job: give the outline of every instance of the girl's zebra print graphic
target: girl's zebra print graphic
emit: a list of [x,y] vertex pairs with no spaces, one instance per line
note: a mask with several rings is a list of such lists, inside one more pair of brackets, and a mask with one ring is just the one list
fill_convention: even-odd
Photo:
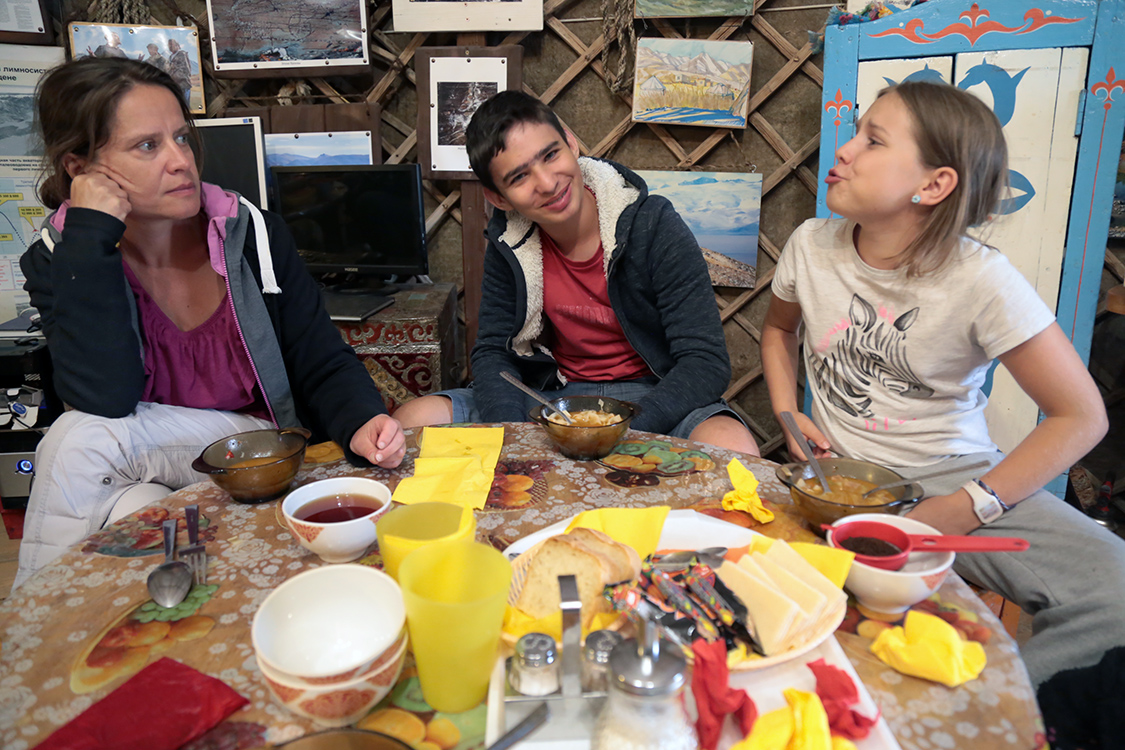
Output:
[[908,364],[905,349],[905,331],[915,322],[920,308],[915,307],[897,318],[892,324],[880,317],[873,306],[858,295],[853,295],[849,313],[850,323],[832,351],[814,366],[814,374],[829,402],[850,416],[869,418],[876,416],[869,408],[872,400],[869,395],[874,383],[904,398],[927,399],[933,394],[933,389],[921,383]]

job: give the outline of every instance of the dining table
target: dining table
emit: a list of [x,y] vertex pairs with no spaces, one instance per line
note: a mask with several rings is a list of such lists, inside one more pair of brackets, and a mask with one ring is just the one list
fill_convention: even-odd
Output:
[[[38,572],[0,604],[0,747],[12,750],[31,749],[162,655],[224,682],[250,702],[184,748],[234,750],[277,745],[321,729],[273,702],[256,664],[250,629],[258,605],[284,580],[326,564],[298,543],[279,514],[280,501],[242,505],[209,480],[188,486],[92,534]],[[722,518],[721,499],[733,487],[726,467],[739,460],[757,477],[759,496],[777,514],[774,522],[751,525],[761,533],[791,540],[814,539],[768,460],[666,436],[630,430],[623,440],[632,447],[595,462],[564,458],[537,424],[505,423],[503,446],[485,507],[476,511],[477,539],[501,549],[530,534],[586,511],[598,508],[668,506],[674,509],[697,509]],[[954,688],[899,673],[872,655],[864,616],[850,608],[835,636],[903,750],[1008,748],[1030,750],[1048,746],[1034,692],[1013,638],[965,581],[950,573],[934,597],[945,609],[975,622],[988,662],[979,677]],[[410,658],[395,688],[359,725],[399,737],[417,750],[474,750],[484,747],[486,704],[461,714],[437,713],[424,702]],[[207,584],[166,627],[144,629],[155,607],[146,588],[147,575],[162,559],[161,523],[168,518],[183,519],[185,506],[198,504],[209,565]],[[310,446],[294,486],[336,476],[367,476],[393,487],[412,474],[421,431],[407,430],[407,452],[398,468],[352,467],[333,443]],[[382,566],[377,547],[371,547],[358,563]],[[637,460],[652,448],[666,456],[659,464]],[[457,487],[448,487],[448,502],[459,502]],[[188,543],[180,525],[180,546]]]

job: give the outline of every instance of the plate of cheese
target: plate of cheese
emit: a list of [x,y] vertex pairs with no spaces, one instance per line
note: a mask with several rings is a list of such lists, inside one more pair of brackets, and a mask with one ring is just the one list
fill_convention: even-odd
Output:
[[[768,539],[759,533],[691,510],[672,510],[666,518],[658,544],[660,551],[700,549],[706,547],[748,548],[748,552],[735,562],[726,561],[716,571],[719,578],[748,607],[747,627],[763,647],[766,656],[750,654],[731,665],[733,671],[763,669],[803,655],[830,637],[843,619],[846,611],[846,594],[784,541]],[[542,529],[512,544],[503,552],[514,559],[513,585],[509,600],[513,605],[519,598],[536,552],[546,540],[563,534],[573,518]],[[601,567],[613,570],[606,561]]]

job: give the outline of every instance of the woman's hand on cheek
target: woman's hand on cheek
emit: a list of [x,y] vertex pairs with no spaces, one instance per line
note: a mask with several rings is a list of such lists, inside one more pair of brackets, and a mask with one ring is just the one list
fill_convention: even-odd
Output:
[[963,490],[958,490],[951,495],[933,496],[921,501],[906,517],[929,525],[946,535],[962,535],[970,533],[982,525],[973,510],[971,497]]
[[353,452],[362,456],[374,464],[386,468],[395,468],[401,463],[405,452],[405,437],[400,423],[388,415],[382,414],[373,418],[363,425],[353,436],[350,442],[350,447]]
[[103,212],[124,222],[131,211],[131,204],[127,193],[120,183],[93,165],[86,171],[74,177],[70,190],[71,206],[75,208],[86,208]]

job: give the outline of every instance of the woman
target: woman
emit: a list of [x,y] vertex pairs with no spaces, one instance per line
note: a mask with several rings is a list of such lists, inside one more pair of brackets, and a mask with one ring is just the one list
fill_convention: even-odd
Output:
[[261,212],[236,195],[200,182],[189,113],[175,81],[151,65],[127,59],[85,58],[56,67],[41,82],[36,102],[45,148],[45,174],[39,191],[42,202],[55,210],[21,261],[32,305],[39,310],[54,364],[56,389],[72,410],[58,418],[39,446],[16,584],[102,525],[125,492],[152,482],[176,489],[203,478],[190,470],[190,462],[208,443],[238,431],[302,424],[346,447],[347,458],[393,468],[402,460],[404,443],[400,424],[389,416],[367,372],[333,326],[321,304],[318,289],[297,256],[291,235],[277,216]]

